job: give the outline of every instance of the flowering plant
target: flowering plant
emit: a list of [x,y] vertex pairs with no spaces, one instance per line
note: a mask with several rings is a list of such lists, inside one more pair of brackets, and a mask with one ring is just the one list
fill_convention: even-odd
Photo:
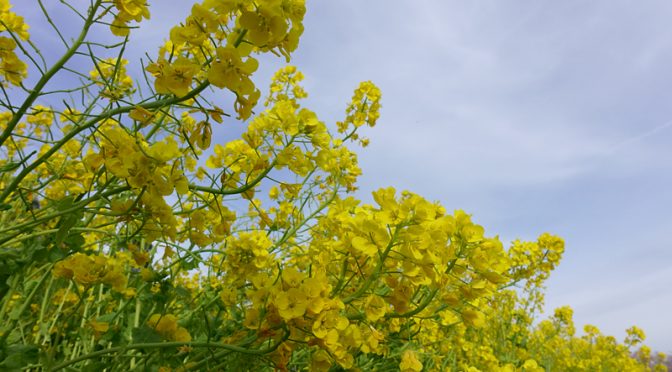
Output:
[[[411,192],[382,188],[372,194],[376,204],[365,204],[353,197],[360,170],[354,148],[369,143],[359,132],[377,124],[382,94],[371,81],[358,85],[341,121],[331,128],[303,103],[302,75],[293,65],[278,70],[264,99],[251,78],[259,67],[260,55],[273,54],[289,61],[303,31],[304,0],[205,0],[195,5],[184,21],[171,29],[169,39],[143,68],[144,82],[135,75],[123,53],[136,30],[151,15],[147,0],[93,0],[85,11],[62,1],[81,21],[81,33],[68,42],[39,1],[42,11],[63,43],[63,54],[52,64],[46,62],[22,17],[14,13],[8,0],[0,0],[0,82],[3,92],[0,132],[0,370],[252,370],[539,370],[647,369],[654,362],[644,348],[635,359],[629,349],[644,338],[636,327],[623,345],[590,329],[585,337],[575,337],[569,309],[559,309],[551,319],[534,326],[531,318],[541,305],[543,282],[559,262],[565,246],[561,238],[543,233],[536,242],[515,242],[508,250],[462,211],[452,212]],[[221,142],[216,139],[234,117],[247,123],[239,138]],[[100,43],[91,35],[105,31],[119,38],[113,43]],[[89,73],[70,67],[85,60]],[[51,89],[62,75],[68,85]]]

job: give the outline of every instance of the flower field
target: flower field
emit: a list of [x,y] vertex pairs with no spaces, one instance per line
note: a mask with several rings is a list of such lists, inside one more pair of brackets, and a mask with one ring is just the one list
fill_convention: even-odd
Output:
[[[560,262],[566,247],[562,238],[542,231],[535,241],[516,241],[506,247],[494,232],[486,232],[470,214],[385,185],[374,192],[372,205],[358,200],[355,193],[361,170],[356,156],[374,139],[382,102],[380,89],[369,80],[357,86],[338,123],[325,123],[306,104],[301,69],[289,64],[277,71],[269,87],[257,87],[251,78],[269,58],[280,58],[289,63],[304,31],[305,0],[205,0],[195,6],[143,62],[125,59],[126,46],[150,16],[150,2],[143,0],[61,1],[62,10],[75,14],[81,22],[73,39],[61,34],[42,1],[35,1],[54,30],[53,39],[34,34],[7,0],[0,0],[0,325],[0,371],[523,371],[666,371],[666,357],[644,346],[644,332],[635,326],[627,330],[627,339],[619,341],[591,326],[576,330],[571,307],[558,308],[548,319],[541,318],[545,282]],[[222,142],[221,138],[235,120],[243,122],[242,134]],[[54,40],[62,45],[59,56],[42,55],[42,48]],[[114,36],[113,43],[99,41],[102,34]]]

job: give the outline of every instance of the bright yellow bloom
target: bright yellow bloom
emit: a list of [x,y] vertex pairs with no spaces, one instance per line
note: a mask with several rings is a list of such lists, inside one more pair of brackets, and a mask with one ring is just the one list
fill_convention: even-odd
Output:
[[108,322],[100,322],[92,320],[88,323],[94,332],[95,337],[100,337],[100,336],[108,331],[110,327]]
[[305,276],[304,274],[299,271],[294,267],[290,267],[283,270],[282,277],[283,282],[290,287],[298,287],[301,283]]
[[208,80],[214,85],[220,88],[227,88],[241,95],[247,95],[253,93],[255,89],[254,83],[250,80],[249,75],[256,71],[258,67],[258,63],[256,59],[249,57],[243,62],[242,58],[235,48],[227,47],[220,47],[216,49],[217,60],[212,65],[208,73]]
[[422,371],[423,366],[421,362],[417,359],[417,355],[414,351],[410,350],[406,350],[402,355],[401,361],[399,367],[401,372],[417,372]]
[[156,142],[147,150],[147,154],[153,159],[159,162],[164,163],[176,158],[180,156],[181,152],[175,140],[171,137],[167,137],[164,141]]
[[261,7],[254,11],[247,11],[243,12],[239,19],[240,25],[247,29],[247,35],[248,40],[257,46],[262,47],[276,44],[283,39],[287,31],[288,26],[286,21],[280,14],[274,13],[270,7]]
[[324,350],[318,350],[317,352],[313,353],[311,361],[311,371],[327,371],[331,368],[332,364],[331,358],[330,358],[328,353]]
[[367,320],[371,322],[375,322],[384,316],[388,310],[389,306],[384,299],[376,295],[371,295],[366,299],[364,308]]
[[360,252],[367,256],[372,257],[378,253],[378,247],[368,239],[360,236],[357,236],[352,239],[351,243],[353,248],[359,252]]
[[465,323],[470,326],[478,328],[483,326],[485,323],[485,318],[483,314],[479,311],[471,309],[466,309],[462,311],[462,317]]
[[19,86],[21,82],[27,75],[27,65],[16,56],[14,50],[17,46],[14,40],[8,37],[0,36],[0,78],[0,82],[6,81]]
[[542,372],[546,369],[540,367],[536,361],[532,359],[529,359],[524,362],[523,367],[523,371],[538,372]]
[[128,24],[132,21],[140,22],[143,18],[148,19],[150,18],[150,12],[147,4],[147,0],[114,0],[114,4],[118,11],[118,13],[110,27],[113,34],[117,36],[128,36],[130,31]]
[[128,113],[129,118],[130,118],[140,122],[143,126],[149,124],[152,120],[154,116],[155,115],[151,112],[139,106],[137,106],[132,110]]
[[52,272],[55,276],[73,280],[77,283],[87,287],[101,283],[109,285],[116,291],[121,292],[126,288],[127,282],[126,276],[119,263],[115,262],[115,259],[102,256],[89,256],[79,253],[77,253],[61,261],[57,262]]
[[154,85],[157,93],[168,94],[173,94],[178,97],[182,97],[188,94],[191,89],[191,85],[194,77],[200,70],[200,66],[190,59],[183,57],[179,57],[172,63],[164,59],[160,59],[156,62],[150,65],[145,69],[149,72],[156,78]]
[[282,291],[277,294],[275,300],[275,305],[277,306],[280,316],[286,320],[291,320],[303,316],[306,311],[308,304],[308,298],[302,291],[296,288],[291,288],[287,291]]
[[22,40],[28,40],[29,36],[28,31],[29,27],[24,21],[23,17],[19,16],[13,12],[9,11],[10,7],[11,7],[7,1],[0,9],[0,32],[10,31],[16,35]]
[[186,342],[191,341],[191,336],[187,330],[177,324],[177,318],[172,314],[152,314],[146,323],[164,338],[171,341],[179,341]]
[[191,15],[185,20],[183,24],[173,27],[170,32],[170,39],[174,45],[178,45],[186,43],[196,46],[202,46],[207,39],[210,33],[215,32],[218,24],[217,18],[214,13],[209,11],[203,6],[199,4],[194,4],[191,11]]

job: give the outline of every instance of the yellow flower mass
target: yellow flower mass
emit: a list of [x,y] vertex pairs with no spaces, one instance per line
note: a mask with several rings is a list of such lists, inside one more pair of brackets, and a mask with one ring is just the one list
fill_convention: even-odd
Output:
[[[370,143],[362,134],[379,123],[383,97],[379,88],[369,81],[357,85],[340,121],[326,124],[305,102],[308,92],[301,85],[304,75],[293,65],[282,66],[274,75],[263,101],[254,76],[273,55],[289,62],[304,30],[304,0],[205,0],[194,5],[142,64],[125,58],[129,41],[143,31],[143,23],[160,2],[143,0],[96,0],[82,8],[67,0],[53,5],[77,13],[82,36],[63,43],[60,57],[43,69],[38,51],[53,42],[42,34],[31,40],[28,27],[7,0],[0,0],[0,81],[4,94],[0,121],[0,370],[317,371],[665,371],[666,357],[644,346],[645,332],[633,326],[622,343],[592,325],[577,333],[571,307],[558,308],[547,320],[537,320],[543,301],[543,285],[566,251],[563,239],[546,232],[533,241],[516,241],[507,247],[461,210],[452,211],[413,192],[387,187],[373,191],[371,205],[356,199],[360,169],[356,150]],[[73,61],[90,64],[79,72]],[[51,79],[64,86],[52,90]]]

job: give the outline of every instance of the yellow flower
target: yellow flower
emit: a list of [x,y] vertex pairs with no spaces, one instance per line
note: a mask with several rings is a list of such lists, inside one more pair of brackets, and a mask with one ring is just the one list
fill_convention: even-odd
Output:
[[149,319],[147,323],[151,327],[155,329],[159,334],[164,335],[168,335],[173,333],[177,331],[178,326],[176,317],[171,314],[153,314]]
[[102,86],[101,96],[114,100],[120,99],[134,92],[133,81],[127,73],[126,66],[129,61],[125,59],[109,58],[98,63],[93,70],[89,72],[90,77],[97,85]]
[[178,328],[171,336],[171,340],[175,341],[184,342],[189,342],[192,340],[191,336],[188,331],[184,328],[182,327],[178,327]]
[[422,371],[423,366],[421,362],[417,359],[417,355],[414,351],[410,350],[406,350],[402,355],[401,361],[399,367],[401,372],[413,372]]
[[189,59],[184,57],[179,57],[172,64],[164,59],[160,59],[155,63],[149,65],[146,69],[149,72],[156,78],[154,85],[157,93],[168,94],[173,94],[178,97],[182,97],[188,94],[190,91],[193,78],[200,70],[200,65]]
[[328,353],[324,350],[321,349],[317,351],[312,355],[311,364],[311,371],[328,371],[332,365],[331,359]]
[[138,121],[144,125],[148,124],[152,121],[154,114],[151,112],[139,106],[137,106],[132,110],[130,111],[128,116],[132,119]]
[[267,44],[275,44],[284,38],[287,31],[287,24],[284,18],[279,14],[274,13],[267,7],[261,7],[256,11],[246,11],[242,13],[239,19],[240,25],[248,30],[246,35],[249,41],[260,47],[267,46]]
[[114,4],[119,12],[110,26],[112,33],[117,36],[128,36],[130,30],[127,24],[131,21],[139,22],[144,18],[149,19],[150,15],[146,0],[114,0]]
[[247,95],[253,93],[255,89],[254,83],[250,80],[249,75],[256,71],[258,67],[258,63],[256,59],[250,57],[244,62],[236,49],[229,47],[220,47],[216,49],[217,61],[213,63],[208,73],[208,80],[214,85],[220,88],[227,88],[241,95]]
[[119,268],[114,267],[111,270],[107,272],[101,280],[102,283],[110,285],[115,291],[122,292],[126,288],[127,282],[127,278],[125,274],[121,272]]
[[142,19],[142,17],[149,18],[149,11],[146,0],[114,0],[114,4],[120,12],[127,16],[131,19],[138,21]]
[[[340,315],[338,311],[329,310],[331,311],[326,311],[320,314],[312,325],[313,334],[320,339],[325,339],[330,336],[331,330],[337,330],[336,334],[338,337],[339,331],[345,331],[350,324],[348,319]],[[331,334],[332,338],[333,334]]]
[[136,288],[127,288],[121,292],[126,299],[130,299],[136,296],[137,295],[137,291]]
[[180,149],[175,141],[172,137],[168,137],[163,141],[154,143],[147,151],[147,153],[150,157],[159,162],[164,163],[175,158],[179,157],[181,154]]
[[69,262],[65,261],[60,261],[55,264],[53,269],[52,272],[54,276],[66,279],[72,279],[74,275],[73,269],[70,267]]
[[524,363],[522,367],[523,371],[538,372],[543,372],[545,368],[541,368],[538,364],[534,359],[527,359]]
[[378,247],[373,243],[369,239],[357,236],[351,240],[352,247],[359,252],[367,256],[372,257],[378,252]]
[[273,186],[269,191],[269,198],[273,200],[277,200],[280,194],[280,191],[277,186]]
[[478,328],[483,326],[485,323],[485,318],[483,314],[479,311],[471,309],[466,309],[462,311],[462,316],[463,320],[467,325]]
[[638,344],[640,343],[646,338],[643,330],[635,326],[632,326],[632,327],[626,330],[627,336],[624,343],[629,346],[633,346]]
[[210,146],[212,135],[212,129],[211,124],[205,121],[201,121],[196,125],[191,133],[189,140],[193,144],[203,150],[207,150]]
[[281,291],[276,295],[275,304],[278,308],[278,312],[283,319],[289,320],[301,317],[304,315],[308,305],[308,298],[303,292],[296,288],[291,288],[287,291]]
[[303,273],[299,272],[295,267],[290,267],[285,269],[282,273],[282,279],[285,284],[290,287],[298,287],[301,283],[305,277]]
[[126,276],[122,271],[122,267],[112,258],[104,256],[89,256],[79,253],[77,253],[57,263],[54,267],[53,272],[54,276],[68,279],[72,279],[77,283],[87,287],[97,284],[102,283],[109,285],[117,292],[122,292],[126,288],[127,280]]
[[176,341],[187,342],[191,341],[191,336],[185,328],[178,326],[176,317],[171,314],[153,314],[146,323],[167,340]]
[[5,37],[0,37],[0,72],[2,79],[18,86],[27,75],[27,65],[17,57],[14,51],[16,44],[13,39]]
[[109,330],[109,323],[107,322],[103,322],[93,321],[93,320],[89,322],[90,327],[93,329],[95,337],[97,338],[101,335],[105,333]]
[[362,344],[363,340],[362,333],[358,326],[354,324],[349,324],[343,333],[342,338],[342,343],[347,346],[354,347],[358,347]]
[[24,21],[23,17],[18,15],[13,12],[9,11],[9,6],[5,11],[0,10],[0,32],[7,30],[11,31],[13,33],[23,40],[28,40],[29,36],[28,31],[29,27]]
[[386,313],[389,307],[383,298],[376,295],[372,295],[367,298],[365,305],[365,311],[366,317],[370,322],[374,322],[378,320],[383,317]]

